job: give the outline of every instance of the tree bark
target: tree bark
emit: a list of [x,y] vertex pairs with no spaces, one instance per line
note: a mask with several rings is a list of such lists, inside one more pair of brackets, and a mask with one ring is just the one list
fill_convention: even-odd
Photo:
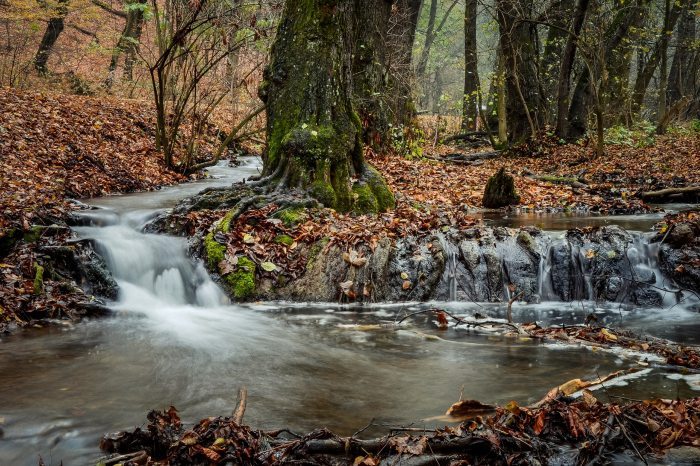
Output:
[[413,85],[412,54],[416,31],[422,0],[397,0],[390,19],[390,29],[392,33],[389,39],[389,55],[393,58],[389,62],[390,75],[389,92],[394,123],[399,126],[411,127],[416,114],[416,110],[413,98]]
[[390,142],[389,128],[392,122],[387,97],[387,89],[389,72],[387,66],[387,36],[392,4],[392,0],[355,0],[355,10],[353,66],[354,88],[353,94],[355,107],[362,123],[363,133],[363,142],[377,149],[381,148]]
[[127,0],[125,3],[127,12],[125,24],[119,40],[112,54],[106,82],[107,89],[111,88],[114,82],[116,71],[121,53],[125,52],[124,75],[126,79],[131,80],[133,76],[133,65],[143,27],[144,16],[144,12],[143,8],[146,4],[147,0]]
[[557,88],[557,113],[556,134],[562,138],[566,137],[568,130],[568,115],[571,77],[579,38],[588,8],[589,0],[578,0],[573,15],[572,22],[561,59]]
[[363,160],[362,127],[352,103],[352,74],[353,26],[357,9],[354,2],[343,0],[286,0],[276,38],[271,51],[271,61],[265,72],[259,93],[266,105],[268,144],[264,160],[263,175],[280,188],[300,188],[326,206],[341,211],[354,211],[360,213],[384,211],[394,205],[394,200],[381,175]]
[[543,103],[541,94],[537,67],[538,59],[538,49],[534,33],[534,27],[526,21],[529,15],[531,4],[529,0],[497,0],[497,14],[500,33],[500,44],[505,62],[505,73],[507,117],[510,144],[516,144],[533,137],[540,128],[543,111]]
[[47,65],[51,52],[61,33],[64,29],[64,19],[68,12],[68,0],[59,0],[55,9],[55,16],[50,18],[36,54],[34,62],[35,69],[40,73],[45,74],[48,70]]
[[[630,28],[639,21],[649,0],[638,0],[635,4],[628,7],[619,9],[605,33],[601,45],[602,49],[598,55],[603,57],[601,63],[591,63],[592,67],[599,69],[601,76],[610,73],[611,77],[606,80],[611,81],[612,76],[620,76],[620,55],[625,56],[625,50],[617,50],[624,39],[628,37]],[[566,139],[576,139],[582,137],[586,131],[586,121],[591,98],[591,86],[595,86],[595,77],[590,76],[590,71],[588,67],[584,67],[574,89],[568,114],[569,130],[566,135]],[[625,81],[629,75],[628,69],[627,75],[622,77]],[[607,94],[612,93],[608,88]],[[618,68],[612,72],[612,68]],[[616,82],[617,87],[621,85]]]
[[569,29],[571,23],[575,22],[575,17],[578,11],[578,6],[574,0],[558,0],[553,4],[552,8],[545,13],[545,20],[549,25],[543,51],[540,69],[544,93],[543,98],[546,103],[545,108],[547,112],[546,119],[548,124],[555,122],[556,115],[549,108],[559,108],[556,106],[561,65],[564,59],[564,53],[570,38]]
[[683,97],[692,95],[694,90],[692,86],[694,79],[693,73],[697,74],[697,69],[693,69],[693,45],[696,35],[696,19],[690,2],[686,2],[679,25],[676,44],[675,54],[672,62],[669,76],[667,98],[667,105],[672,105]]
[[477,41],[477,0],[466,0],[465,4],[464,21],[464,27],[465,39],[464,43],[465,57],[465,72],[463,94],[463,117],[462,126],[464,130],[475,130],[477,125],[478,109],[479,102],[478,95],[480,91],[480,84],[478,70]]

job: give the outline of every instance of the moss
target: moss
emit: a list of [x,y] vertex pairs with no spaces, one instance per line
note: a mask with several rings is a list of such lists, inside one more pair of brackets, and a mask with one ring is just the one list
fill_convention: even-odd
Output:
[[312,245],[309,251],[307,261],[307,268],[311,266],[319,255],[330,241],[330,237],[324,237],[319,241]]
[[298,207],[290,207],[277,211],[272,217],[279,218],[286,226],[291,227],[303,221],[306,217],[305,209]]
[[383,177],[374,167],[367,165],[365,177],[366,181],[376,198],[379,212],[383,212],[394,207],[395,205],[395,200],[394,196],[388,187]]
[[218,266],[220,262],[224,260],[225,257],[226,247],[215,240],[213,233],[210,233],[204,237],[204,248],[208,267],[212,271],[218,272]]
[[288,235],[281,234],[274,238],[275,243],[282,244],[287,246],[291,246],[294,242],[294,239]]
[[231,223],[233,219],[233,215],[235,214],[235,209],[232,209],[220,220],[215,230],[227,233],[230,231]]
[[24,234],[23,239],[26,243],[33,243],[39,240],[42,234],[46,227],[40,226],[33,226],[29,231]]
[[488,179],[483,198],[482,205],[487,208],[499,208],[520,203],[520,198],[516,191],[513,177],[507,174],[502,166],[497,173]]
[[379,205],[377,199],[369,185],[364,182],[357,182],[352,189],[355,198],[354,200],[353,211],[358,214],[375,213],[379,213]]
[[37,295],[41,294],[43,292],[44,284],[43,279],[44,271],[44,267],[36,263],[34,264],[35,270],[35,275],[33,287],[34,294]]
[[238,258],[238,262],[235,271],[226,275],[223,277],[228,288],[233,297],[239,300],[247,299],[254,295],[255,291],[255,276],[256,266],[254,262],[247,257],[243,256]]
[[328,182],[322,180],[318,180],[310,185],[309,191],[310,195],[324,205],[325,207],[332,208],[336,207],[337,201],[336,193],[332,185]]
[[537,245],[535,239],[531,235],[531,234],[524,230],[520,230],[517,235],[516,240],[522,247],[529,251],[533,251],[533,252],[537,250]]

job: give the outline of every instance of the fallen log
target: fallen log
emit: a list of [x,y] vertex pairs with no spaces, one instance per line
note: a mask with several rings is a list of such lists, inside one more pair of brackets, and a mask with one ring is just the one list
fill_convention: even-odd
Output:
[[689,187],[675,188],[669,188],[656,191],[643,192],[638,195],[643,201],[652,201],[661,202],[674,200],[678,200],[678,198],[692,197],[696,197],[700,196],[700,186],[687,186]]
[[443,157],[423,156],[428,159],[442,162],[459,164],[470,165],[481,163],[482,161],[496,158],[501,155],[502,151],[498,150],[481,152],[470,154],[463,154],[457,153],[449,154]]
[[483,138],[488,137],[488,133],[485,131],[475,131],[471,132],[463,133],[449,136],[443,139],[443,143],[448,143],[453,141],[462,140],[473,138]]

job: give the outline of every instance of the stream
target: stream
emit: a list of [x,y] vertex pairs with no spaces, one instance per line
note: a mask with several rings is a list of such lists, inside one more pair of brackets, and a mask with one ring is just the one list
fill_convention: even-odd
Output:
[[[537,401],[552,387],[574,378],[592,378],[638,364],[640,356],[620,351],[599,351],[459,329],[438,330],[427,313],[408,319],[398,331],[380,326],[432,303],[379,304],[370,306],[277,303],[231,304],[203,268],[188,257],[185,239],[142,233],[141,228],[157,214],[206,187],[225,186],[257,173],[259,162],[251,160],[236,168],[222,164],[210,170],[210,178],[153,192],[107,197],[85,201],[100,208],[83,213],[90,226],[74,228],[81,237],[92,239],[121,287],[118,300],[109,306],[115,311],[110,317],[25,331],[0,338],[0,426],[5,432],[0,441],[0,465],[36,465],[40,454],[47,465],[95,464],[100,436],[107,431],[135,428],[149,410],[177,406],[184,421],[192,422],[206,416],[231,413],[239,387],[247,386],[249,393],[245,422],[260,429],[286,427],[299,433],[323,426],[347,436],[368,424],[430,426],[437,422],[424,419],[440,415],[460,397],[494,403]],[[514,320],[545,324],[580,323],[593,311],[602,323],[689,343],[700,343],[700,319],[691,306],[651,309],[629,309],[616,304],[600,305],[579,301],[568,303],[549,302],[514,305]],[[633,398],[698,396],[700,379],[656,368],[652,364],[636,376],[596,392],[601,399],[616,395]],[[486,224],[513,226],[539,224],[554,234],[569,227],[620,221],[629,230],[647,231],[661,216],[605,217],[557,216],[535,219],[486,215]],[[438,304],[458,315],[470,316],[477,312],[499,319],[505,315],[504,305],[451,302]],[[362,433],[370,438],[387,429],[377,426]]]

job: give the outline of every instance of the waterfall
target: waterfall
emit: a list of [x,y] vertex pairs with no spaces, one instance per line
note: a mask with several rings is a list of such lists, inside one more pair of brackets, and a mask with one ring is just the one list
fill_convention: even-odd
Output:
[[[115,216],[114,212],[106,211],[102,216],[92,211],[87,219],[96,225],[75,228],[80,236],[94,241],[97,252],[103,257],[109,269],[120,286],[119,301],[131,301],[147,295],[170,305],[190,305],[207,306],[224,304],[228,302],[224,294],[211,280],[201,264],[193,263],[187,253],[186,241],[182,238],[140,232],[142,216],[138,213],[128,213]],[[135,293],[139,296],[130,296]]]

